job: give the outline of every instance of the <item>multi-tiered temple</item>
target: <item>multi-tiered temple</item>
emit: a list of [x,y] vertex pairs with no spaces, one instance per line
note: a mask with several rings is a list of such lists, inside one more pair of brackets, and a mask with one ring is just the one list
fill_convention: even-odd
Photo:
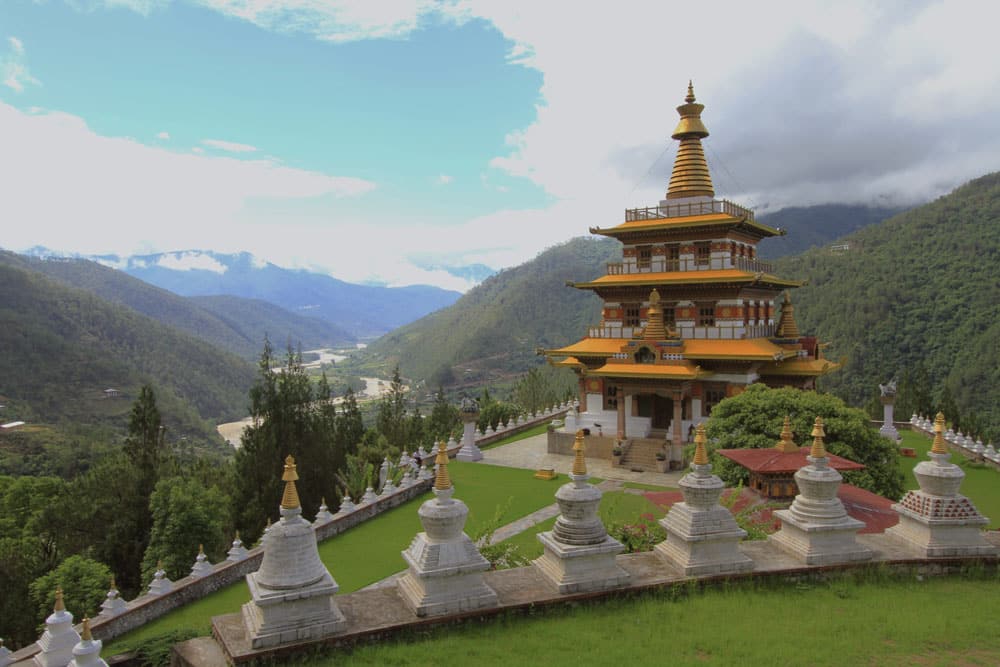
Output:
[[[758,242],[784,232],[755,221],[753,211],[726,200],[717,200],[701,142],[709,134],[700,117],[704,106],[697,103],[690,84],[684,104],[677,108],[681,119],[672,137],[680,142],[665,200],[653,207],[625,210],[625,222],[610,228],[591,228],[591,232],[616,239],[623,244],[623,262],[609,264],[607,275],[573,286],[594,291],[604,301],[601,321],[581,340],[564,348],[544,350],[551,362],[576,369],[580,377],[580,418],[574,426],[591,428],[600,423],[602,433],[614,432],[620,439],[654,437],[680,445],[721,399],[737,394],[753,382],[812,389],[816,377],[838,366],[822,358],[818,339],[799,334],[786,292],[779,319],[777,309],[784,290],[802,284],[773,275],[771,266],[757,259]],[[676,459],[680,446],[671,449]]]

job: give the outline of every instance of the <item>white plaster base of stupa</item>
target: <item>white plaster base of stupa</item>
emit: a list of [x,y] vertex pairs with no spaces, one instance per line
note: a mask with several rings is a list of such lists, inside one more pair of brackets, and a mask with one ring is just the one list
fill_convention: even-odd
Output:
[[616,563],[616,556],[624,551],[623,545],[612,537],[606,536],[602,542],[591,545],[566,545],[555,540],[552,531],[538,533],[538,538],[544,549],[544,554],[533,562],[539,572],[555,586],[561,594],[578,593],[606,590],[621,587],[628,584],[631,575]]
[[497,593],[484,583],[482,573],[490,569],[490,564],[478,551],[472,541],[464,533],[461,540],[441,543],[431,541],[425,533],[419,533],[402,555],[408,566],[408,570],[398,581],[398,590],[405,603],[420,617],[459,613],[494,607],[498,604]]
[[243,605],[242,614],[246,636],[254,649],[274,646],[291,642],[318,639],[345,631],[347,624],[346,619],[337,606],[333,597],[339,587],[328,572],[320,580],[308,586],[289,589],[271,589],[257,583],[256,572],[248,575],[246,579],[253,600]]
[[873,551],[857,543],[856,534],[865,524],[846,515],[835,521],[816,523],[797,518],[791,510],[777,510],[773,514],[781,520],[781,529],[769,537],[769,541],[798,559],[808,565],[829,565],[870,560],[873,556]]
[[686,576],[718,575],[747,572],[754,568],[753,561],[740,550],[738,544],[748,534],[737,525],[731,513],[721,506],[706,510],[696,510],[683,502],[674,504],[669,513],[659,523],[666,530],[667,538],[654,547],[654,552],[663,559],[677,567]]
[[977,556],[997,556],[998,550],[983,537],[981,527],[988,525],[988,519],[983,517],[957,520],[925,517],[915,513],[897,503],[892,508],[899,514],[899,523],[885,531],[886,536],[903,543],[921,557],[929,558]]
[[464,431],[463,435],[462,446],[455,458],[459,461],[470,462],[474,462],[482,460],[484,456],[482,452],[475,442],[476,426],[475,422],[468,422],[464,424]]
[[890,439],[894,442],[900,442],[902,439],[898,431],[893,424],[888,422],[879,428],[879,434]]

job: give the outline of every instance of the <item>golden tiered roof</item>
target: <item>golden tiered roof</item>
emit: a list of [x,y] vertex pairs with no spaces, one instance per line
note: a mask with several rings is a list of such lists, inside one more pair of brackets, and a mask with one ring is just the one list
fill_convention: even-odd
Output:
[[679,106],[677,110],[681,117],[672,137],[680,142],[666,196],[667,200],[690,197],[714,197],[714,189],[701,142],[702,138],[709,136],[709,132],[701,120],[700,115],[705,106],[696,102],[692,84],[689,80],[688,92],[683,105]]
[[727,283],[762,284],[784,287],[799,287],[804,284],[800,281],[782,279],[769,274],[746,271],[739,269],[715,269],[711,270],[631,273],[608,274],[590,282],[572,283],[573,287],[587,289],[628,286],[686,285],[712,284]]
[[[783,349],[765,338],[753,338],[749,339],[683,339],[683,346],[676,351],[683,354],[686,359],[715,359],[773,361],[796,356],[796,351]],[[610,357],[621,352],[623,346],[635,340],[623,338],[585,338],[566,347],[543,351],[546,355],[554,357],[566,356],[575,358],[582,357]],[[818,360],[824,363],[831,363],[826,360]]]

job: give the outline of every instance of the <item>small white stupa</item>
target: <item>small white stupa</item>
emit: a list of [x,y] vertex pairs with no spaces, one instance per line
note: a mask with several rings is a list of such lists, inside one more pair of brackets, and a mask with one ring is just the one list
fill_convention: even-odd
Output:
[[343,516],[354,511],[357,507],[352,500],[350,494],[345,493],[338,510],[335,516]]
[[81,638],[73,626],[73,616],[65,607],[62,590],[60,586],[56,591],[53,613],[46,618],[45,622],[46,628],[37,643],[41,651],[33,657],[33,664],[39,667],[65,667],[73,658],[73,648]]
[[73,658],[67,667],[108,667],[107,663],[99,656],[102,648],[102,641],[93,639],[91,631],[89,618],[83,618],[82,631],[80,640],[75,646],[72,651]]
[[204,552],[203,544],[199,544],[199,550],[196,557],[196,561],[193,566],[190,575],[194,577],[200,578],[212,573],[214,569],[213,564],[208,560],[207,556]]
[[365,491],[358,506],[364,506],[369,505],[377,501],[378,497],[375,492],[373,488],[369,486]]
[[317,639],[342,631],[347,623],[333,599],[339,587],[319,558],[316,536],[311,524],[303,519],[295,482],[298,478],[293,457],[289,455],[285,461],[283,479],[285,487],[280,506],[281,520],[271,527],[263,544],[264,554],[259,571],[245,576],[253,600],[242,607],[244,630],[254,649],[303,640]]
[[4,646],[3,638],[0,638],[0,667],[6,667],[12,663],[12,651]]
[[240,538],[239,531],[236,531],[235,536],[230,549],[227,553],[227,561],[236,562],[242,561],[250,554],[243,544]]
[[829,466],[823,439],[825,435],[822,418],[817,416],[812,433],[814,439],[807,465],[799,469],[794,476],[800,492],[788,510],[777,510],[773,513],[781,522],[781,529],[768,538],[771,542],[809,565],[824,565],[869,560],[874,552],[856,542],[856,534],[865,524],[849,516],[837,494],[842,478],[839,472]]
[[[653,548],[657,554],[680,569],[687,576],[745,572],[753,569],[753,561],[739,550],[738,543],[748,534],[736,524],[731,512],[718,503],[725,487],[721,479],[712,473],[706,450],[706,437],[704,424],[698,424],[695,437],[696,448],[690,472],[678,482],[685,500],[675,504],[659,523],[666,530],[667,538]],[[782,437],[792,438],[787,416]]]
[[325,501],[325,497],[321,497],[321,504],[318,512],[313,522],[313,526],[318,526],[332,520],[334,515],[328,511],[329,509]]
[[424,531],[417,534],[402,555],[409,569],[399,580],[398,589],[405,602],[419,617],[458,613],[497,606],[497,594],[483,580],[482,573],[490,569],[490,563],[481,555],[472,541],[463,531],[468,512],[467,506],[461,501],[452,498],[454,490],[448,471],[448,456],[445,443],[441,441],[436,460],[438,467],[433,490],[435,498],[422,504],[418,512]]
[[623,545],[608,534],[597,512],[603,493],[588,482],[584,453],[584,437],[582,429],[577,431],[573,448],[575,456],[569,483],[562,486],[555,494],[561,512],[552,531],[543,532],[536,535],[544,548],[544,554],[533,562],[539,571],[558,588],[560,593],[574,593],[601,590],[623,586],[629,582],[630,575],[616,563],[615,556],[624,551]]
[[112,617],[119,615],[126,610],[127,604],[121,597],[116,585],[115,577],[111,576],[110,587],[106,595],[106,599],[101,604],[102,611],[100,613],[105,616]]
[[908,492],[893,508],[899,515],[899,523],[885,531],[886,535],[901,541],[924,557],[989,556],[997,554],[997,549],[983,537],[981,529],[988,525],[989,520],[981,515],[970,500],[958,492],[965,475],[961,467],[947,462],[950,457],[943,437],[944,415],[939,412],[935,420],[935,436],[929,455],[931,460],[918,463],[913,472],[920,486],[919,490]]
[[166,575],[163,565],[162,560],[158,560],[157,568],[154,574],[154,578],[149,587],[148,594],[153,595],[162,595],[171,591],[173,587],[173,583]]

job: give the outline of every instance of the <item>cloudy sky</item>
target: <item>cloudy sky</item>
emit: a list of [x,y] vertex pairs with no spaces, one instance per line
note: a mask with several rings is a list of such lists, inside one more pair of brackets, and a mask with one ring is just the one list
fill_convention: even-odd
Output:
[[675,149],[670,136],[690,77],[712,134],[705,143],[718,195],[767,211],[790,205],[836,202],[914,203],[931,199],[972,178],[1000,168],[1000,65],[991,50],[1000,16],[997,2],[594,2],[371,0],[0,0],[0,246],[19,251],[38,244],[68,252],[129,254],[198,248],[229,252],[245,250],[284,266],[315,268],[347,280],[469,288],[446,268],[481,263],[496,268],[523,262],[554,243],[621,221],[624,207],[654,204],[663,196]]

